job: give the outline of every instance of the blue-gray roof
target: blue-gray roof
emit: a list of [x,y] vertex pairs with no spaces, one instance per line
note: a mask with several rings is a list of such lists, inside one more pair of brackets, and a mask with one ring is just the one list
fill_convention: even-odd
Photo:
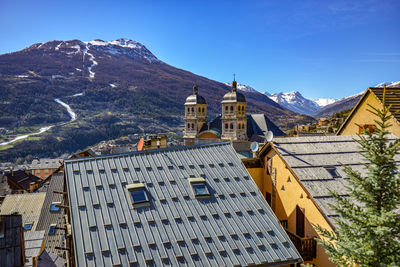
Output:
[[[133,153],[92,158],[71,159],[65,161],[65,169],[72,223],[75,257],[77,266],[154,265],[224,266],[262,264],[280,265],[302,261],[300,256],[254,182],[229,143],[220,143],[154,150]],[[125,187],[134,183],[143,183],[150,200],[150,207],[134,208]],[[196,198],[193,194],[188,178],[203,177],[211,194],[209,198]]]

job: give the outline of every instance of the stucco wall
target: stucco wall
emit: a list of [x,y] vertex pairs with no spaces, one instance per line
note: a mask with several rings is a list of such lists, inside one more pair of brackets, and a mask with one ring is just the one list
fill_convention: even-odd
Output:
[[[379,109],[383,108],[381,103],[373,93],[369,93],[366,97],[359,105],[356,111],[352,115],[352,116],[345,126],[338,135],[354,135],[359,133],[359,127],[355,124],[369,124],[376,125],[376,122],[374,120],[379,119],[368,110],[372,109],[367,105],[369,104],[374,107]],[[396,119],[392,118],[390,121],[391,127],[388,128],[388,131],[394,134],[398,137],[400,137],[400,126]]]

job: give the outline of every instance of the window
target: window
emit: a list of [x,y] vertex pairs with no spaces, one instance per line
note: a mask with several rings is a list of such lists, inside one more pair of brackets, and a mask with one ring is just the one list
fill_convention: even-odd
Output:
[[50,170],[46,169],[45,168],[44,173],[48,174],[50,172],[48,171]]
[[233,106],[231,106],[231,110],[233,113]]
[[31,223],[25,223],[23,227],[24,230],[27,231],[31,230],[33,226],[33,222],[29,222]]
[[191,110],[192,112],[193,113],[194,113],[194,109],[193,106]]
[[190,128],[190,124],[188,122],[187,127],[188,128]]
[[60,205],[62,203],[60,202],[54,202],[51,204],[50,211],[55,212],[55,211],[59,211],[61,209],[56,205]]
[[40,174],[40,170],[36,170],[36,174]]
[[200,177],[198,178],[189,178],[188,180],[192,187],[193,192],[196,197],[203,197],[210,196],[210,194],[209,192],[204,178]]
[[225,124],[225,129],[228,129],[228,124]]
[[145,187],[143,183],[136,183],[138,184],[133,184],[129,185],[126,187],[131,198],[132,202],[132,203],[136,208],[137,204],[149,203],[149,199],[147,195]]
[[190,108],[187,108],[187,112],[190,113]]
[[332,177],[333,178],[339,178],[341,177],[338,173],[335,167],[331,166],[333,167],[325,167],[325,168]]
[[204,106],[202,109],[203,114],[205,111]]
[[54,235],[55,233],[56,228],[56,224],[51,224],[49,230],[48,235]]
[[231,122],[230,127],[230,129],[233,130],[233,124]]
[[201,108],[199,106],[198,110],[199,114],[201,112]]
[[194,124],[192,122],[191,128],[194,129]]
[[225,106],[225,111],[228,111],[228,106]]
[[366,133],[374,133],[375,129],[375,126],[371,124],[361,124],[363,125],[359,125],[359,134],[363,134],[364,130],[365,130]]

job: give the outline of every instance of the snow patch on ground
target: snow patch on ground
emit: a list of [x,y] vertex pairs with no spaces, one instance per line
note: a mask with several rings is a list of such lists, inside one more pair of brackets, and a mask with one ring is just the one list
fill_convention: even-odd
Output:
[[98,65],[97,61],[95,61],[95,57],[91,53],[87,52],[89,51],[89,47],[86,45],[85,49],[83,51],[83,60],[84,60],[86,55],[90,56],[89,57],[89,60],[93,62],[92,63],[88,68],[89,74],[89,78],[93,79],[95,76],[95,72],[92,71],[92,68]]
[[115,84],[110,83],[109,85],[113,88],[117,87],[116,86]]
[[72,95],[72,97],[81,96],[84,94],[82,93],[79,93]]

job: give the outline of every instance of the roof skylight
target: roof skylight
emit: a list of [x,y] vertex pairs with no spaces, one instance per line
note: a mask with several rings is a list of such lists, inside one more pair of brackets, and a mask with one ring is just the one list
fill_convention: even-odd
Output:
[[210,196],[205,180],[206,179],[199,177],[201,178],[190,178],[188,179],[192,187],[193,192],[196,197],[199,197]]
[[133,184],[127,185],[126,189],[127,189],[132,201],[132,203],[135,207],[138,205],[145,203],[149,203],[149,199],[146,192],[145,187],[145,185],[141,183],[136,183],[138,184]]

